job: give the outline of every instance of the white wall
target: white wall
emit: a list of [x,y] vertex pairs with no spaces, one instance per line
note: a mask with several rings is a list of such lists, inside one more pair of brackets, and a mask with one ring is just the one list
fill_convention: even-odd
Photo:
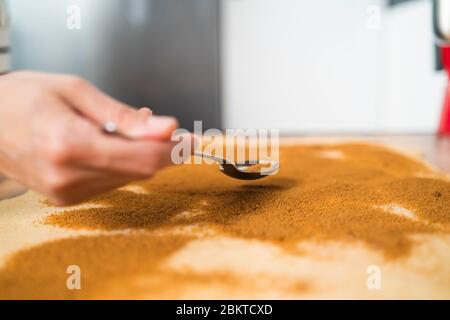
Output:
[[407,4],[385,13],[385,17],[382,32],[380,51],[381,55],[379,92],[380,96],[380,129],[405,132],[409,131],[424,132],[432,132],[436,130],[440,114],[446,80],[445,72],[435,72],[434,67],[434,56],[432,24],[432,11],[431,0],[426,0],[415,3]]
[[[224,118],[226,127],[262,127],[279,128],[287,132],[307,133],[322,132],[376,132],[380,131],[399,132],[432,132],[436,127],[445,80],[445,76],[433,71],[433,56],[430,1],[424,0],[387,11],[382,0],[223,0],[223,56]],[[377,4],[382,10],[380,28],[368,27],[368,7]]]

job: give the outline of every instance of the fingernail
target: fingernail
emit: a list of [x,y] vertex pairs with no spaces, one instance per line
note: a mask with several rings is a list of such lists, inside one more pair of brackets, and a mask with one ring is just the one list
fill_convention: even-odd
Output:
[[178,124],[175,118],[166,116],[151,116],[147,121],[147,127],[149,130],[149,135],[164,138],[168,137],[173,131],[177,128]]
[[178,124],[175,118],[166,116],[151,116],[144,122],[133,126],[127,131],[128,135],[132,138],[147,138],[166,139],[170,138],[173,131],[177,128]]
[[150,117],[151,115],[152,117],[152,110],[146,107],[142,107],[144,108],[141,108],[137,111],[140,113]]

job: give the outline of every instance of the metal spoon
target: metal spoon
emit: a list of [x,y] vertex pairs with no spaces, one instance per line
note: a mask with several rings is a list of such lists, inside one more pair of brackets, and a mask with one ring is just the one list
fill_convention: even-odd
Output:
[[[222,158],[208,154],[199,152],[194,152],[193,155],[210,159],[216,162],[220,165],[220,170],[226,175],[236,179],[245,180],[255,180],[263,178],[276,173],[279,169],[279,162],[273,161],[264,160],[252,161],[246,161],[242,164],[232,162],[224,158]],[[110,121],[103,124],[103,131],[109,134],[117,134],[117,126],[114,122]],[[266,165],[271,165],[270,166],[260,171],[250,171],[251,168],[256,165],[261,165]]]
[[[224,158],[219,157],[204,153],[194,152],[193,155],[195,156],[207,158],[214,161],[218,163],[222,172],[226,175],[236,179],[245,180],[255,180],[263,178],[276,173],[279,169],[279,162],[273,161],[264,160],[252,161],[247,161],[242,164],[232,162]],[[249,171],[252,167],[259,164],[260,165],[270,165],[270,166],[260,171]]]

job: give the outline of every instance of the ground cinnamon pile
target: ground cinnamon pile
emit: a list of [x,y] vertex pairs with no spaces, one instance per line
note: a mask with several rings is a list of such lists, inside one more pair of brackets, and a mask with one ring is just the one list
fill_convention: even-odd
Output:
[[[225,233],[240,237],[281,242],[296,242],[303,239],[328,240],[359,240],[374,248],[381,250],[390,258],[407,254],[412,242],[407,237],[414,233],[439,232],[450,224],[450,183],[436,178],[430,178],[434,173],[421,163],[401,155],[376,146],[351,144],[330,147],[322,146],[307,146],[285,147],[281,149],[281,169],[277,175],[253,182],[234,180],[222,175],[215,165],[191,165],[170,168],[151,180],[139,184],[147,192],[142,194],[126,191],[114,191],[91,201],[106,207],[70,211],[50,216],[45,222],[68,228],[113,230],[142,228],[151,229],[180,225],[205,224]],[[417,219],[411,219],[390,213],[379,206],[397,205],[413,212]],[[330,149],[342,153],[343,157],[339,159],[323,157],[323,152]],[[187,211],[200,212],[173,220],[175,216]]]
[[[280,170],[277,175],[250,182],[231,179],[220,173],[216,165],[186,165],[168,168],[151,180],[135,184],[145,191],[141,193],[123,190],[117,190],[91,200],[96,207],[66,211],[48,216],[45,223],[71,229],[132,230],[169,230],[176,226],[199,225],[214,229],[218,233],[243,238],[270,241],[289,250],[301,240],[360,242],[383,253],[387,259],[397,259],[407,256],[414,245],[411,234],[450,233],[450,183],[436,176],[434,172],[420,162],[378,146],[359,144],[344,144],[332,146],[300,146],[282,147],[280,151]],[[98,272],[104,267],[96,256],[98,251],[108,263],[104,278],[110,280],[121,276],[123,270],[151,273],[158,267],[157,260],[177,249],[186,239],[181,240],[172,236],[158,240],[149,236],[135,235],[92,238],[87,237],[59,241],[19,253],[0,273],[0,292],[8,292],[10,297],[30,287],[25,281],[43,282],[53,271],[53,266],[71,257],[88,265]],[[23,263],[35,270],[37,274],[27,272]],[[50,288],[48,294],[60,292],[58,288]]]

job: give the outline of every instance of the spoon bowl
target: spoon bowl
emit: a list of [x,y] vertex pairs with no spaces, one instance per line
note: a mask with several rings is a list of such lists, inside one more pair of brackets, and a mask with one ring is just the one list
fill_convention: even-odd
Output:
[[[196,156],[210,159],[218,163],[222,172],[226,175],[233,178],[241,180],[254,180],[261,179],[268,176],[276,173],[279,169],[279,162],[266,160],[248,161],[243,162],[245,163],[235,163],[226,159],[204,153],[194,152],[193,155]],[[258,170],[253,170],[256,168]]]

